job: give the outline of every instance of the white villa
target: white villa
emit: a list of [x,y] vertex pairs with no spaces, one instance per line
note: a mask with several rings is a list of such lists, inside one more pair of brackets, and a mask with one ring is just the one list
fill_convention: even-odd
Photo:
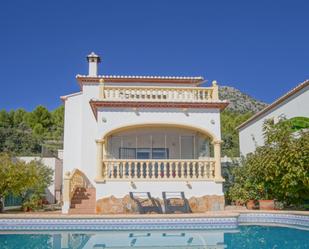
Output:
[[128,196],[130,192],[149,192],[151,196],[162,200],[162,192],[182,192],[191,205],[195,205],[199,199],[198,211],[217,210],[224,208],[224,197],[222,189],[222,183],[220,155],[221,146],[220,113],[229,103],[218,98],[218,87],[215,80],[210,87],[199,87],[205,80],[201,77],[124,76],[112,75],[98,75],[98,68],[101,58],[93,52],[87,58],[89,65],[88,75],[77,75],[76,79],[80,87],[80,92],[61,97],[65,106],[65,116],[63,166],[64,173],[63,194],[63,213],[120,213],[125,212],[121,209],[114,210],[121,204],[128,214],[131,206]]
[[271,119],[276,123],[282,118],[290,119],[296,117],[305,117],[309,118],[309,80],[306,80],[279,98],[259,112],[257,113],[239,126],[238,127],[239,133],[240,153],[245,156],[247,154],[255,151],[256,147],[264,145],[263,125],[266,120]]

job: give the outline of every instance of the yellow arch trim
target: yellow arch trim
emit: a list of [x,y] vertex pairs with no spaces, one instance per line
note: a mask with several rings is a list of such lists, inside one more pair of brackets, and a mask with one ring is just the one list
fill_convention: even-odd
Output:
[[217,137],[211,132],[206,129],[196,126],[189,125],[185,124],[173,123],[145,123],[141,124],[137,123],[138,124],[133,124],[122,126],[117,127],[103,134],[102,139],[104,139],[113,134],[116,133],[132,129],[145,128],[155,127],[158,128],[166,127],[171,128],[180,128],[192,130],[197,131],[205,135],[206,135],[212,139],[212,141],[218,141]]

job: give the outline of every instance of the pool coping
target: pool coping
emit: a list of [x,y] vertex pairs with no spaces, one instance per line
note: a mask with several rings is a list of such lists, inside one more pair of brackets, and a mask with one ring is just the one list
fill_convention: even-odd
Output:
[[179,214],[108,214],[104,215],[100,214],[62,214],[59,212],[33,212],[23,213],[19,212],[15,213],[0,213],[0,219],[8,219],[25,218],[30,219],[34,218],[51,219],[74,219],[78,218],[83,219],[120,219],[125,218],[129,219],[162,218],[196,218],[219,217],[236,217],[242,214],[251,214],[249,213],[259,214],[263,213],[270,214],[289,214],[294,215],[309,216],[309,211],[277,210],[225,210],[223,211],[210,211],[203,213]]
[[273,224],[289,226],[294,226],[307,229],[309,228],[309,211],[264,211],[234,210],[232,211],[209,212],[197,214],[168,214],[124,215],[70,215],[38,213],[4,214],[0,214],[0,231],[10,231],[49,230],[72,230],[95,231],[99,230],[103,231],[112,230],[118,231],[131,230],[157,230],[172,229],[176,230],[187,229],[237,229],[239,225],[266,224]]

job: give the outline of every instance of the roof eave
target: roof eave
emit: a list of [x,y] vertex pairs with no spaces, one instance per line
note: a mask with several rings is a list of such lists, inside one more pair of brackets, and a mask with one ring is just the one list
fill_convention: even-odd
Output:
[[142,102],[114,101],[91,100],[90,100],[89,102],[96,119],[97,119],[97,109],[101,107],[105,107],[107,108],[111,107],[128,108],[179,108],[186,109],[193,108],[191,109],[197,108],[201,109],[202,108],[217,108],[221,111],[225,109],[228,105],[230,103],[226,101],[206,102],[202,103],[182,102]]
[[272,109],[280,104],[284,101],[297,93],[301,90],[309,85],[309,80],[305,80],[305,81],[301,83],[291,90],[287,92],[287,93],[280,97],[272,103],[254,115],[246,121],[235,128],[238,130],[239,130],[258,118]]
[[100,82],[98,81],[103,80],[106,82],[113,83],[113,82],[118,83],[118,82],[127,83],[135,82],[156,83],[167,83],[186,84],[190,84],[199,85],[205,82],[204,78],[202,77],[178,77],[156,76],[100,76],[94,77],[79,75],[76,76],[77,81],[81,84],[83,83],[94,82]]

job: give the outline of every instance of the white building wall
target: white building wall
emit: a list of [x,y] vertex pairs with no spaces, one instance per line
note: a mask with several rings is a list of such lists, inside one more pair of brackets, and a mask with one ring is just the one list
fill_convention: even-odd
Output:
[[82,94],[78,94],[69,98],[65,101],[65,107],[64,130],[64,138],[63,161],[63,173],[71,171],[75,168],[80,168],[82,164],[81,162],[82,152]]
[[189,182],[181,181],[155,181],[155,180],[151,182],[147,181],[136,181],[132,182],[128,181],[108,181],[105,183],[100,183],[95,185],[96,189],[96,198],[100,199],[105,197],[114,196],[117,198],[121,198],[129,194],[129,192],[150,192],[153,197],[162,199],[162,192],[184,192],[186,198],[197,197],[201,197],[207,195],[216,195],[221,196],[223,195],[222,184],[211,181],[187,181]]
[[263,130],[263,125],[265,120],[274,118],[276,120],[284,115],[288,119],[295,117],[309,117],[309,85],[300,91],[296,94],[287,99],[283,102],[256,119],[252,121],[248,124],[239,130],[240,150],[241,155],[245,155],[251,152],[254,152],[257,146],[261,146],[264,145]]
[[216,137],[216,139],[221,139],[220,126],[220,111],[217,109],[189,109],[185,112],[179,108],[175,109],[157,108],[146,108],[135,111],[131,108],[102,108],[98,110],[98,125],[97,138],[102,138],[106,134],[115,129],[122,127],[146,124],[155,124],[180,125],[192,127],[208,131]]
[[65,120],[64,143],[64,172],[71,171],[75,168],[78,168],[84,172],[96,189],[97,199],[104,197],[113,195],[118,197],[122,197],[132,191],[152,191],[154,196],[161,196],[163,191],[185,191],[186,197],[208,195],[214,194],[223,196],[221,183],[207,182],[192,182],[191,188],[187,186],[185,182],[138,182],[135,187],[129,182],[121,182],[95,183],[94,180],[96,176],[96,140],[104,137],[107,133],[112,131],[117,128],[134,125],[145,124],[164,124],[189,126],[198,129],[209,131],[216,139],[221,139],[220,130],[220,111],[217,109],[188,109],[186,113],[181,109],[167,109],[163,108],[151,109],[139,109],[135,111],[131,108],[102,108],[98,110],[98,116],[96,120],[89,103],[90,99],[97,99],[99,94],[99,89],[98,84],[92,84],[88,85],[84,85],[82,94],[69,97],[65,102]]
[[84,85],[83,88],[82,111],[82,131],[79,136],[82,138],[81,143],[81,163],[80,168],[88,177],[92,182],[95,176],[96,154],[96,142],[97,126],[97,122],[90,106],[89,101],[92,99],[98,99],[99,92],[98,85]]

